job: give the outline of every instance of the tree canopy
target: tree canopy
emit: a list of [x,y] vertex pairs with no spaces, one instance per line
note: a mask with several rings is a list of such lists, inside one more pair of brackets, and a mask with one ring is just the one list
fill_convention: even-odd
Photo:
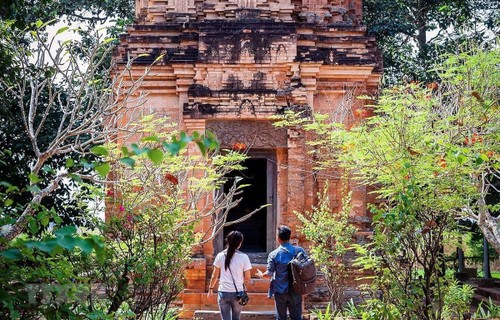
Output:
[[364,4],[364,17],[369,33],[376,37],[378,45],[384,56],[384,79],[386,85],[400,83],[405,80],[413,80],[430,82],[437,78],[437,74],[431,70],[432,65],[444,53],[454,53],[461,44],[471,40],[481,43],[489,43],[494,47],[495,37],[500,33],[500,5],[498,1],[482,0],[366,0]]

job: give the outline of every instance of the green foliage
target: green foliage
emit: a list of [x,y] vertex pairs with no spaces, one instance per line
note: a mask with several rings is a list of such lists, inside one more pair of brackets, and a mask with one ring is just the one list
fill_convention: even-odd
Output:
[[[198,201],[221,186],[224,175],[235,168],[245,156],[231,152],[227,156],[217,153],[218,145],[210,133],[204,136],[196,133],[190,136],[183,133],[179,135],[157,136],[149,135],[165,120],[149,118],[143,122],[136,132],[144,136],[139,142],[126,146],[108,145],[106,163],[112,163],[113,180],[106,191],[106,200],[108,213],[111,217],[103,227],[103,233],[107,235],[106,240],[108,256],[95,275],[108,289],[109,311],[115,312],[123,303],[127,303],[138,318],[157,318],[169,311],[173,302],[183,288],[183,276],[185,268],[191,261],[192,248],[202,240],[202,235],[196,232],[196,227],[204,217],[208,217],[211,212],[201,212],[197,207]],[[210,157],[186,155],[185,150],[189,142],[198,144],[201,153],[210,152]],[[131,163],[115,160],[129,158]],[[156,126],[149,125],[155,122]]]
[[[152,123],[165,122],[148,117],[141,125],[135,128],[137,134],[145,136],[138,144],[120,147],[114,145],[93,147],[92,152],[100,158],[93,162],[83,161],[80,165],[71,160],[65,162],[67,168],[84,165],[89,170],[95,170],[104,176],[112,170],[114,179],[104,195],[101,188],[90,188],[96,195],[95,201],[99,202],[99,198],[106,202],[108,213],[112,214],[108,221],[99,223],[97,229],[90,231],[72,226],[61,226],[62,221],[55,210],[46,210],[42,204],[36,207],[37,214],[28,218],[27,231],[7,244],[7,248],[0,252],[0,265],[5,272],[0,275],[1,296],[0,315],[6,318],[28,317],[67,318],[84,316],[90,319],[175,318],[175,310],[171,305],[183,287],[184,270],[191,261],[192,248],[201,241],[202,235],[196,233],[195,228],[200,221],[211,214],[197,208],[198,201],[221,186],[224,175],[238,166],[245,156],[239,153],[229,152],[227,156],[218,153],[218,144],[213,135],[163,133],[152,135]],[[200,146],[200,156],[188,156],[184,153],[189,142]],[[31,174],[29,178],[33,184],[44,183],[36,174]],[[125,158],[133,159],[133,166],[119,160]],[[9,220],[2,220],[2,229],[9,227]],[[8,183],[2,183],[8,189],[17,189]],[[104,165],[107,172],[99,171]],[[191,176],[196,171],[204,173]]]
[[[0,252],[0,267],[2,271],[0,278],[0,314],[3,318],[35,318],[41,316],[48,318],[67,318],[75,314],[73,308],[84,302],[91,289],[87,278],[82,271],[83,261],[95,258],[98,261],[103,261],[104,255],[104,242],[102,237],[89,234],[77,234],[77,227],[68,226],[48,232],[44,232],[38,240],[34,240],[32,235],[26,234],[17,238],[10,244],[10,248]],[[38,219],[33,219],[30,225],[36,227]],[[80,312],[85,309],[85,304],[78,308]],[[38,230],[30,230],[38,234]]]
[[351,299],[345,304],[344,308],[343,315],[348,317],[355,318],[360,318],[362,317],[362,313],[360,308],[354,303],[353,299]]
[[451,0],[442,1],[426,0],[422,1],[406,0],[368,0],[363,2],[364,20],[368,27],[368,32],[376,37],[378,46],[383,53],[384,63],[384,81],[387,86],[401,83],[408,79],[429,82],[437,79],[438,75],[430,68],[437,62],[443,53],[455,53],[457,47],[470,41],[494,45],[494,39],[498,34],[500,26],[499,7],[498,3],[494,1],[473,1]]
[[417,319],[419,318],[405,318],[399,306],[392,304],[394,303],[378,300],[380,299],[368,299],[363,307],[362,318],[360,319],[367,320],[387,320],[410,319]]
[[62,17],[66,17],[70,22],[81,23],[87,22],[92,26],[105,21],[109,18],[132,19],[134,13],[133,2],[126,0],[108,0],[102,1],[64,0],[60,1],[46,0],[37,0],[33,1],[19,0],[5,0],[0,7],[0,18],[3,20],[15,20],[17,28],[22,29],[31,23],[38,21],[48,21]]
[[[46,26],[52,29],[55,24],[64,20],[71,25],[58,28],[56,37],[81,38],[82,48],[74,48],[72,57],[79,55],[83,60],[91,48],[95,47],[99,42],[92,35],[98,24],[106,22],[111,26],[106,30],[112,35],[117,35],[124,29],[125,21],[130,22],[134,15],[133,1],[127,0],[84,1],[20,0],[4,0],[0,5],[0,130],[0,145],[12,153],[4,162],[0,162],[0,179],[18,187],[18,193],[10,192],[9,202],[3,212],[13,217],[19,216],[19,211],[31,201],[31,191],[39,191],[37,186],[25,188],[28,184],[27,176],[33,169],[29,167],[37,160],[32,146],[32,142],[26,134],[19,107],[22,101],[30,101],[29,94],[9,91],[9,86],[21,83],[28,78],[22,71],[19,59],[29,60],[29,74],[37,79],[38,83],[51,83],[53,87],[36,93],[37,99],[34,100],[39,111],[33,125],[38,125],[41,119],[45,118],[45,125],[37,133],[37,138],[40,149],[44,150],[50,143],[56,134],[63,115],[61,108],[73,98],[70,87],[80,80],[80,76],[72,78],[73,83],[62,89],[63,75],[56,76],[46,53],[44,63],[36,64],[36,47],[59,44],[63,46],[73,44],[73,40],[59,41],[47,38]],[[80,189],[78,200],[71,195],[80,186],[73,180],[64,180],[50,197],[43,199],[42,204],[48,208],[54,207],[64,218],[65,223],[92,227],[92,219],[83,208],[84,198],[88,201],[89,190]],[[67,159],[58,153],[45,162],[52,170],[57,171]],[[108,51],[102,49],[101,54],[105,56],[101,65],[110,66],[111,56]],[[53,174],[47,173],[39,177],[47,181],[52,180]],[[66,91],[57,99],[50,95],[58,91]],[[49,104],[55,105],[46,113],[41,111]],[[106,165],[98,169],[103,176],[106,172]],[[80,156],[74,153],[71,157],[78,162]],[[102,82],[102,74],[95,73],[92,77],[99,77]],[[80,139],[89,138],[80,135]],[[53,57],[56,50],[51,50]],[[70,36],[68,30],[74,31]],[[64,59],[69,58],[66,52]],[[79,66],[88,64],[88,61]],[[45,86],[35,86],[41,88]]]
[[[109,89],[111,81],[106,72],[112,40],[108,39],[95,46],[99,40],[84,36],[81,41],[48,39],[43,28],[56,22],[51,19],[67,13],[69,21],[89,20],[90,25],[106,20],[119,10],[126,9],[125,15],[134,14],[130,7],[115,5],[121,1],[88,2],[46,1],[29,4],[15,0],[0,8],[1,18],[13,18],[17,21],[0,20],[0,69],[3,75],[0,82],[1,122],[0,141],[4,149],[0,151],[0,202],[0,229],[2,236],[18,235],[14,240],[0,239],[1,291],[0,318],[68,318],[117,319],[151,317],[164,311],[162,318],[175,318],[171,303],[181,289],[184,267],[190,260],[191,247],[202,237],[194,232],[195,225],[204,217],[196,206],[198,200],[220,186],[225,166],[235,164],[242,155],[221,156],[216,154],[218,145],[213,136],[182,133],[175,137],[155,131],[145,134],[144,126],[150,119],[130,130],[145,135],[144,142],[121,148],[121,154],[108,152],[107,146],[92,146],[103,141],[101,103],[107,106],[113,93]],[[197,161],[183,153],[189,143],[195,143],[203,155],[210,155],[219,165],[205,171],[206,175],[194,180],[186,194],[180,188],[190,184],[174,174],[182,172],[182,178],[188,177],[187,170],[203,170],[210,161],[202,156]],[[104,195],[103,189],[89,182],[113,176],[112,169],[125,174],[116,178],[116,189],[130,190],[135,199],[124,196],[115,208],[112,202],[125,194]],[[90,205],[100,206],[110,200],[107,210],[123,213],[105,223],[99,222]],[[35,133],[28,137],[23,120],[33,124]],[[72,29],[65,25],[57,31],[56,37],[65,36]],[[61,44],[50,56],[46,54],[54,43]],[[172,172],[159,176],[152,174],[168,168]],[[141,181],[148,182],[141,195]],[[79,22],[79,33],[86,28]],[[131,92],[124,90],[124,101]],[[76,134],[75,128],[88,129]],[[88,71],[80,69],[82,60]],[[25,89],[37,87],[36,93]],[[60,132],[71,132],[62,138]],[[119,85],[112,87],[121,93]],[[120,111],[112,104],[113,112]]]
[[468,51],[446,57],[445,62],[433,70],[440,76],[441,82],[427,85],[412,83],[383,90],[375,105],[352,109],[353,116],[347,115],[342,123],[332,123],[333,115],[316,115],[308,119],[286,114],[283,123],[301,127],[316,134],[313,151],[318,169],[341,166],[362,184],[372,186],[380,203],[372,206],[374,234],[372,243],[364,247],[357,246],[356,265],[365,269],[372,283],[370,300],[360,307],[364,310],[363,319],[445,319],[451,311],[462,312],[466,304],[459,304],[458,300],[465,299],[470,292],[467,287],[458,288],[455,282],[445,275],[444,244],[456,242],[456,219],[465,216],[480,222],[479,226],[490,242],[499,250],[500,242],[494,235],[498,233],[498,225],[493,217],[498,209],[498,202],[488,201],[488,197],[498,195],[494,177],[499,176],[500,146],[499,126],[500,120],[498,88],[500,80],[498,65],[500,61],[499,51],[474,48]]
[[[68,157],[59,152],[54,152],[50,150],[57,135],[57,129],[68,125],[67,116],[61,110],[71,102],[89,100],[74,94],[70,88],[81,88],[82,75],[69,81],[61,75],[68,71],[58,73],[55,64],[49,62],[45,51],[43,55],[43,63],[36,59],[43,50],[48,51],[50,41],[46,41],[42,28],[45,24],[40,21],[30,26],[36,28],[30,32],[15,29],[12,22],[0,21],[0,27],[8,35],[0,40],[0,52],[10,64],[0,64],[0,68],[4,68],[4,75],[0,80],[0,113],[2,117],[0,135],[0,143],[10,154],[0,153],[0,180],[16,187],[15,191],[0,187],[0,193],[8,193],[8,200],[13,203],[1,212],[13,219],[18,218],[33,198],[33,194],[39,193],[62,174],[60,169],[66,166],[69,175],[81,174],[85,175],[90,174],[90,169],[82,166],[83,157],[73,148]],[[77,182],[71,179],[58,180],[58,186],[51,197],[44,197],[40,203],[47,208],[53,208],[59,212],[65,223],[91,227],[93,220],[83,206],[84,200],[89,201],[90,194],[88,189],[81,188],[77,199],[73,191],[80,188]],[[67,59],[61,66],[76,58],[74,52],[77,41],[66,41],[59,50],[57,56]],[[28,136],[25,123],[29,122],[25,117],[29,112],[25,101],[31,101],[38,111],[33,114],[32,124],[36,130],[36,142]],[[25,90],[30,79],[39,85],[34,85],[39,91]],[[64,143],[88,139],[88,136],[81,135],[77,138],[73,137]],[[43,165],[35,166],[40,154],[48,150],[43,156]],[[101,88],[92,90],[90,85],[85,92],[95,92]],[[88,156],[86,161],[94,161],[92,157]],[[99,168],[103,173],[106,167]],[[32,43],[32,48],[26,45]]]
[[447,288],[448,291],[445,293],[443,313],[443,318],[448,319],[459,318],[470,311],[470,306],[474,292],[474,288],[467,284],[461,284],[456,281],[451,280]]
[[310,249],[311,254],[314,258],[319,270],[324,274],[330,297],[330,304],[334,310],[342,310],[344,290],[346,286],[346,281],[349,276],[348,262],[345,256],[353,240],[353,236],[356,229],[349,223],[350,201],[350,195],[344,190],[346,194],[342,201],[342,208],[339,212],[334,212],[331,207],[331,203],[329,195],[329,187],[327,182],[322,193],[318,195],[319,201],[317,205],[313,207],[311,212],[295,213],[299,219],[303,224],[298,230],[305,235],[306,239],[312,242]]
[[487,302],[481,301],[476,312],[473,315],[474,318],[483,319],[496,319],[500,317],[500,307],[493,302],[491,298],[490,299],[489,297]]
[[312,311],[312,314],[316,319],[321,320],[333,320],[337,312],[333,311],[330,304],[327,304],[327,305],[324,311],[319,309],[315,310]]

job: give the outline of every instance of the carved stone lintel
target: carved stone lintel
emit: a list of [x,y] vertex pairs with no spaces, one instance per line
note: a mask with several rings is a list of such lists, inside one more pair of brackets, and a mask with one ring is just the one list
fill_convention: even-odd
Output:
[[256,6],[256,0],[238,0],[237,3],[239,7],[248,8],[255,8]]
[[243,143],[250,148],[268,148],[287,147],[287,130],[283,128],[277,128],[273,126],[272,122],[266,121],[208,121],[205,128],[215,133],[220,143],[222,148],[231,148],[237,143]]
[[194,8],[194,0],[169,0],[168,4],[171,6],[173,6],[175,8],[175,12],[184,13],[190,12],[192,8],[193,10]]

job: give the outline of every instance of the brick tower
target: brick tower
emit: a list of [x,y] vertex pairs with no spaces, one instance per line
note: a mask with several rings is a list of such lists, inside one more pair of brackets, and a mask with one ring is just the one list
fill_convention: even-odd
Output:
[[[327,178],[313,174],[307,152],[306,135],[299,130],[273,127],[270,117],[290,110],[336,114],[347,105],[351,115],[363,102],[352,99],[354,94],[368,94],[376,92],[381,74],[381,59],[373,38],[366,36],[366,29],[362,24],[362,0],[136,0],[136,21],[121,38],[114,57],[120,67],[128,58],[142,55],[134,66],[140,74],[141,64],[148,65],[161,55],[161,61],[155,65],[140,88],[148,93],[147,106],[167,115],[178,124],[179,129],[189,132],[210,130],[216,133],[222,147],[230,148],[236,144],[247,146],[250,158],[246,163],[250,187],[244,195],[245,199],[236,210],[242,212],[267,202],[272,205],[236,227],[245,234],[245,247],[241,249],[249,254],[254,265],[263,269],[267,254],[276,247],[275,232],[277,225],[286,224],[293,228],[299,223],[293,212],[308,210],[315,202],[315,196]],[[218,310],[215,301],[207,301],[206,295],[213,257],[223,248],[223,233],[194,253],[195,261],[186,271],[187,284],[182,296],[183,317],[192,318],[196,310]],[[266,298],[268,280],[252,279],[249,289],[251,301],[243,310],[269,312],[274,309],[274,301]],[[352,185],[353,197],[352,221],[363,231],[369,223],[366,205],[369,200],[365,187]],[[340,177],[333,175],[329,182],[333,207],[338,206]],[[306,297],[306,308],[320,302],[323,298],[320,287],[318,293]],[[291,240],[307,247],[300,237]],[[347,116],[340,121],[350,122],[351,117]],[[210,318],[205,311],[203,318]]]

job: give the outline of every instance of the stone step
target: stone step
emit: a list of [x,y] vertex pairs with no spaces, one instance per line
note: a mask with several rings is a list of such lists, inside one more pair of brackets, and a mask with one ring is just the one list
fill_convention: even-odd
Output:
[[[478,311],[480,304],[483,311],[487,311],[489,308],[490,299],[476,293],[475,295],[474,293],[471,303],[470,311],[471,313],[472,314]],[[500,307],[500,302],[491,300],[492,303],[498,307]],[[500,319],[500,318],[491,318],[494,319]],[[477,318],[472,318],[475,319]]]
[[[269,288],[270,280],[268,279],[254,279],[252,278],[247,285],[247,291],[253,293],[267,293]],[[200,288],[189,288],[184,290],[184,292],[192,293],[195,292],[200,292]],[[202,289],[204,285],[205,287],[205,293],[208,292],[208,286],[209,282],[207,280],[206,284],[205,282],[200,284]],[[216,285],[214,292],[217,292],[217,287]]]
[[269,288],[270,283],[270,279],[256,279],[252,278],[249,282],[247,286],[247,291],[251,293],[267,293]]
[[[275,310],[259,311],[251,311],[243,310],[241,317],[242,319],[265,320],[271,320],[275,319]],[[221,320],[220,312],[217,310],[196,310],[194,313],[194,319],[213,320]],[[246,309],[246,305],[244,308]]]
[[487,300],[485,297],[476,293],[475,293],[472,298],[472,302],[471,300],[472,307],[474,307],[474,311],[477,308],[481,301],[482,301],[486,299]]
[[[180,318],[185,319],[193,319],[195,312],[200,311],[209,312],[203,316],[206,316],[209,320],[208,316],[212,316],[214,312],[218,312],[217,299],[215,295],[212,298],[208,299],[205,293],[183,293],[182,296],[183,304],[182,308],[183,310]],[[274,312],[275,305],[274,304],[274,299],[268,298],[266,293],[249,293],[250,301],[244,308],[244,312],[253,312],[259,314],[266,314],[266,312]],[[220,315],[217,313],[218,319],[220,319]]]
[[[269,278],[262,279],[257,276],[257,269],[258,269],[264,272],[266,269],[266,264],[253,264],[251,272],[251,279],[247,287],[248,292],[253,293],[267,293],[269,288],[270,280]],[[207,274],[206,285],[207,287],[205,288],[208,292],[208,286],[210,279],[212,272],[213,266],[207,266],[207,271],[206,276]]]
[[476,291],[476,294],[480,295],[486,298],[486,299],[490,297],[493,301],[500,302],[500,290],[494,288],[484,287],[478,287]]
[[[251,275],[252,279],[253,278],[259,279],[256,274],[257,274],[257,269],[262,270],[260,271],[265,272],[267,267],[267,265],[265,264],[252,264]],[[207,271],[206,272],[207,277],[210,278],[212,274],[213,268],[213,267],[214,266],[210,265],[206,267]]]
[[[182,299],[185,307],[191,305],[195,305],[204,306],[203,309],[212,310],[217,309],[217,301],[216,294],[209,299],[205,293],[184,292],[180,295],[182,295]],[[245,307],[246,311],[247,310],[257,311],[270,310],[274,309],[274,299],[267,297],[267,293],[255,293],[249,292],[249,296],[250,298],[249,302]]]

